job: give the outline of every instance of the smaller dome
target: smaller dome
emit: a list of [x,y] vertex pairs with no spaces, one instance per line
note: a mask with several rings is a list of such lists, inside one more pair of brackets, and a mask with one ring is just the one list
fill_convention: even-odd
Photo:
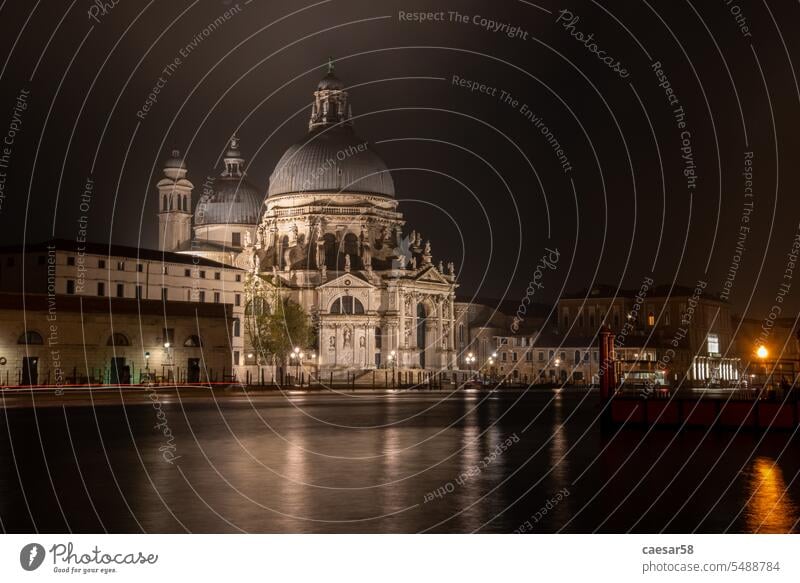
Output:
[[218,224],[230,224],[253,225],[258,224],[263,198],[255,187],[238,176],[220,176],[214,180],[212,192],[201,197],[195,208],[194,217],[194,226],[200,226]]
[[164,163],[164,169],[186,169],[185,163],[181,155],[179,150],[173,149],[169,158],[168,157]]

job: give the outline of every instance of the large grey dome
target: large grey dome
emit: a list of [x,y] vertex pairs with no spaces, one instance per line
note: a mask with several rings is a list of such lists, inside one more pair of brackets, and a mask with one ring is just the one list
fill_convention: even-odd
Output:
[[201,197],[195,209],[194,216],[194,226],[218,224],[237,224],[254,225],[258,223],[263,197],[259,195],[258,190],[240,176],[220,176],[214,180],[212,192]]
[[270,178],[269,196],[291,193],[327,192],[340,193],[367,193],[394,197],[395,192],[393,180],[386,165],[380,157],[369,149],[366,142],[357,135],[349,123],[335,126],[326,125],[314,129],[299,142],[289,148],[281,158]]

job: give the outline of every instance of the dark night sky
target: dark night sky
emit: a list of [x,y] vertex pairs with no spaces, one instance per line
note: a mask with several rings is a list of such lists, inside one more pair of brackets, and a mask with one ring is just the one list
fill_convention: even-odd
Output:
[[[652,272],[658,282],[688,284],[705,277],[711,289],[721,289],[733,256],[742,219],[744,151],[754,151],[754,204],[741,265],[730,297],[736,309],[758,319],[773,302],[800,219],[797,165],[800,98],[790,62],[800,63],[796,30],[800,17],[798,3],[737,0],[753,36],[744,36],[725,2],[535,2],[497,2],[369,1],[287,2],[253,0],[194,48],[167,82],[144,121],[136,116],[162,71],[201,30],[235,4],[217,1],[122,1],[96,23],[87,17],[91,1],[66,2],[9,0],[0,5],[0,37],[4,66],[0,97],[0,136],[6,135],[19,91],[29,90],[28,106],[11,150],[0,217],[3,243],[36,242],[55,234],[69,239],[76,236],[80,199],[88,175],[97,183],[88,221],[91,240],[154,247],[156,242],[155,189],[162,161],[173,146],[186,153],[189,175],[197,187],[212,173],[229,136],[238,130],[248,162],[249,179],[266,192],[268,177],[282,152],[305,133],[312,93],[329,55],[335,57],[337,74],[350,86],[357,130],[376,147],[391,169],[409,226],[432,240],[435,258],[460,264],[462,294],[520,299],[546,246],[559,248],[562,260],[537,299],[552,301],[562,289],[576,292],[595,281],[633,287]],[[688,192],[678,127],[651,63],[659,60],[685,112],[698,179],[693,195]],[[630,74],[623,80],[555,21],[563,8],[580,17],[574,30],[593,34],[599,48],[619,59]],[[573,171],[565,173],[547,141],[519,111],[522,103],[543,119],[568,156]],[[522,28],[528,39],[512,38],[472,23],[474,14]],[[398,11],[445,11],[445,22],[400,22]],[[497,96],[475,93],[451,84],[453,74],[497,88]],[[794,315],[800,290],[800,271],[782,315]],[[520,101],[516,108],[497,99],[502,89]],[[469,16],[468,23],[449,22],[448,10]]]

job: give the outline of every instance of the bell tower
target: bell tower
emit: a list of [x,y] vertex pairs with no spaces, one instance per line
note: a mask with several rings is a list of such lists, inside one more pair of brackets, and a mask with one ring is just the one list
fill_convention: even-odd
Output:
[[192,221],[192,195],[193,185],[186,177],[187,171],[186,166],[178,150],[173,150],[170,157],[165,162],[163,170],[164,176],[157,184],[159,211],[159,250],[173,252],[187,250],[191,243]]

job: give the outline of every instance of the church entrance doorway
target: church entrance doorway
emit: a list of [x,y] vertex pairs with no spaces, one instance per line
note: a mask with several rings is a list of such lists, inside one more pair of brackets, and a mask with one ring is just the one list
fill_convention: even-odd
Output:
[[196,383],[200,382],[200,358],[189,358],[187,365],[187,383]]
[[21,385],[34,385],[38,384],[38,357],[24,357],[23,360],[22,374]]
[[116,357],[111,359],[110,368],[110,377],[109,381],[111,385],[126,384],[130,384],[130,367],[126,366],[126,359],[123,357]]

